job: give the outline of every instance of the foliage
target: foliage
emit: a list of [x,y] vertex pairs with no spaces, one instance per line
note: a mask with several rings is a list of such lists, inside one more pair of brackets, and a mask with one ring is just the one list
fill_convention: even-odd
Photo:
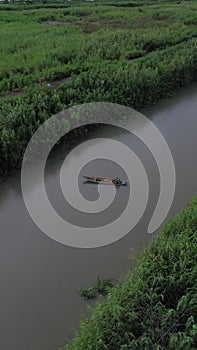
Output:
[[96,66],[97,59],[106,65],[105,59],[111,61],[137,58],[143,56],[155,50],[161,50],[185,41],[197,36],[195,11],[197,6],[193,1],[190,6],[184,3],[178,4],[174,3],[166,5],[162,3],[158,6],[154,4],[150,5],[143,4],[140,8],[136,7],[124,7],[124,2],[119,2],[120,8],[102,2],[86,4],[82,2],[76,3],[71,4],[66,3],[64,7],[60,4],[54,4],[55,8],[50,8],[53,4],[46,4],[40,8],[40,4],[26,5],[21,4],[0,6],[1,33],[2,41],[1,45],[0,94],[17,90],[38,83],[39,76],[45,76],[48,81],[64,78],[82,70],[86,72],[87,61]]
[[95,290],[96,288],[97,292],[103,295],[106,295],[109,291],[110,289],[113,285],[110,279],[102,279],[98,277],[97,278],[95,285]]
[[[1,35],[2,39],[1,49],[0,90],[1,95],[25,88],[17,98],[2,98],[0,102],[0,169],[4,172],[20,166],[25,149],[30,138],[40,125],[52,115],[67,107],[80,103],[96,101],[114,102],[138,108],[153,104],[162,97],[168,96],[175,90],[196,79],[197,74],[197,56],[196,1],[119,1],[113,1],[87,3],[79,1],[61,3],[36,3],[0,4]],[[109,290],[106,281],[97,280],[96,285],[80,292],[85,297],[90,297],[96,290],[104,294],[108,291],[108,299],[97,306],[90,319],[83,322],[80,334],[67,346],[67,350],[103,350],[158,349],[191,350],[197,348],[197,249],[197,198],[189,208],[174,220],[166,224],[158,237],[143,254],[136,269],[121,286],[117,286]],[[72,78],[59,88],[48,88],[46,84],[38,85],[39,76],[43,76],[49,81],[70,77]],[[85,128],[74,133],[75,138],[86,132]]]
[[104,295],[108,294],[110,289],[113,285],[110,279],[102,279],[98,277],[94,285],[91,287],[83,289],[80,289],[80,295],[86,299],[90,299],[95,298],[97,293]]
[[[1,64],[0,75],[0,90],[1,94],[9,93],[0,102],[0,163],[1,171],[7,171],[19,166],[26,146],[31,136],[39,126],[53,114],[63,109],[80,103],[98,101],[113,102],[139,108],[153,104],[159,99],[170,95],[177,89],[196,79],[197,68],[197,43],[196,14],[197,6],[196,1],[175,3],[159,2],[155,3],[137,2],[138,6],[133,6],[132,2],[126,3],[120,0],[116,3],[121,6],[115,6],[98,1],[94,3],[73,2],[66,5],[49,3],[42,6],[38,3],[30,4],[0,4],[0,17],[2,24]],[[41,76],[45,77],[46,82],[51,82],[65,78],[70,77],[68,81],[58,87],[56,83],[52,88],[47,88],[47,84],[39,84],[38,81]],[[19,90],[19,97],[12,98],[13,91]],[[81,134],[76,132],[75,137]]]
[[195,198],[189,207],[173,220],[166,223],[158,236],[143,253],[135,268],[121,285],[112,288],[107,299],[98,303],[90,318],[82,321],[81,329],[72,342],[64,348],[68,350],[105,350],[119,349],[123,350],[136,349],[160,349],[189,350],[197,348],[197,251],[197,198]]
[[28,142],[33,134],[41,124],[52,115],[63,109],[63,107],[59,99],[58,95],[51,91],[51,89],[36,91],[32,90],[29,90],[27,96],[12,100],[8,103],[2,103],[0,107],[1,116],[0,119],[0,166],[1,172],[9,170],[17,167],[21,164],[21,160]]
[[80,292],[81,297],[84,297],[86,299],[91,299],[95,297],[95,295],[96,291],[95,291],[94,287],[88,287],[90,288],[81,289]]

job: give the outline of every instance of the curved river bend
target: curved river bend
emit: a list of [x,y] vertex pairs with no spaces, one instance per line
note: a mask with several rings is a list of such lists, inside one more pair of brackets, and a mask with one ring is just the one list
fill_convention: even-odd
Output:
[[[150,153],[138,139],[129,135],[125,132],[118,134],[116,128],[108,127],[96,133],[93,137],[114,138],[130,146],[134,152],[138,153],[146,170],[150,184],[150,194],[147,208],[143,217],[134,229],[122,239],[108,246],[91,249],[81,249],[64,246],[52,240],[40,231],[32,221],[25,207],[21,193],[19,172],[0,185],[0,227],[1,231],[0,240],[0,277],[1,281],[0,298],[0,336],[1,348],[5,350],[48,350],[57,349],[65,341],[65,337],[72,336],[73,332],[79,325],[80,316],[86,312],[87,304],[79,297],[78,289],[92,285],[97,276],[108,278],[122,279],[130,263],[128,259],[129,249],[138,250],[149,242],[153,235],[147,234],[147,227],[156,204],[159,192],[159,179],[154,160]],[[149,116],[164,136],[171,150],[175,164],[177,176],[175,197],[168,217],[172,217],[185,207],[196,192],[197,164],[196,160],[197,108],[197,85],[195,84],[180,91],[176,97],[164,100],[148,110],[142,111],[145,115]],[[60,214],[64,215],[64,204],[58,185],[58,175],[62,161],[63,149],[53,153],[48,163],[46,174],[46,181],[49,195]],[[115,164],[102,160],[88,163],[85,169],[86,173],[96,173],[114,176],[118,171]],[[97,220],[104,225],[109,219],[117,216],[124,208],[127,191],[120,189],[116,206]],[[94,186],[81,185],[81,193],[91,200],[95,199],[97,194]],[[76,158],[80,156],[80,152],[72,155]],[[90,226],[96,223],[93,218]]]

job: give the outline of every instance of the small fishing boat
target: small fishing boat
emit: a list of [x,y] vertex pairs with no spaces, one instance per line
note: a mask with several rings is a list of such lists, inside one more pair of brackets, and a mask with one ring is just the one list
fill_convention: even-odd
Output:
[[116,186],[127,186],[128,183],[124,181],[121,181],[119,177],[113,178],[96,177],[94,176],[83,176],[86,180],[86,181],[90,183],[101,184],[112,184]]

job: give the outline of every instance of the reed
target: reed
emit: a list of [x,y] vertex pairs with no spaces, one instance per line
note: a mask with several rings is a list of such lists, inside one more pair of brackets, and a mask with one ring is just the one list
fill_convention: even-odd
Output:
[[[170,95],[183,86],[196,79],[197,75],[197,42],[196,15],[197,5],[195,1],[175,3],[171,2],[148,3],[136,2],[141,6],[121,6],[123,2],[117,2],[121,7],[115,7],[109,3],[104,4],[99,2],[87,4],[82,2],[61,6],[55,9],[47,5],[42,7],[39,3],[28,6],[20,4],[0,5],[0,18],[3,24],[2,29],[0,84],[1,94],[10,93],[10,98],[0,98],[0,161],[1,171],[5,172],[20,166],[24,151],[31,136],[40,125],[52,115],[65,108],[81,103],[97,101],[113,102],[137,108],[141,108],[156,103],[159,99]],[[62,79],[67,77],[71,77],[65,84],[48,88],[46,83]],[[97,29],[88,35],[84,32],[86,27],[93,22],[98,22]],[[46,21],[56,21],[61,23],[53,25],[45,24]],[[18,97],[12,98],[12,92],[18,90]],[[75,137],[81,137],[82,132],[75,132]],[[39,83],[40,77],[44,77],[46,82]]]

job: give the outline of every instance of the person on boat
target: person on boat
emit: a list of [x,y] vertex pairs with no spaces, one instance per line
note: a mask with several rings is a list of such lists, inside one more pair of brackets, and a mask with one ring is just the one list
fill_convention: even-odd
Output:
[[115,184],[120,184],[121,182],[120,177],[118,175],[115,179]]

